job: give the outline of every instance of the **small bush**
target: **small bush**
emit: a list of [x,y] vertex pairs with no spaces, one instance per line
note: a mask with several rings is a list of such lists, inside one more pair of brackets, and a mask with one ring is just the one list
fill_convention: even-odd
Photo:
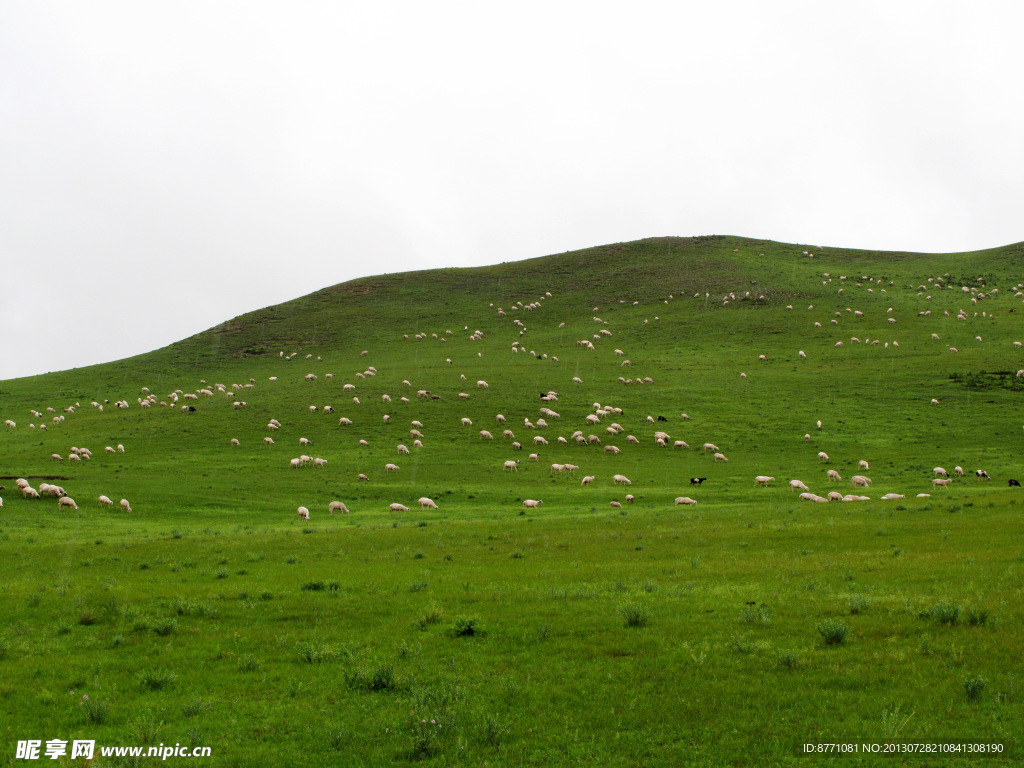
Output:
[[969,608],[966,615],[968,624],[973,627],[984,626],[988,621],[989,617],[988,610],[976,608]]
[[271,591],[263,591],[260,595],[260,599],[266,601],[272,600],[274,596]]
[[440,622],[443,615],[442,611],[432,604],[428,610],[417,622],[418,628],[422,631],[426,631],[427,627]]
[[177,622],[173,620],[166,620],[160,622],[153,626],[152,631],[160,636],[167,636],[175,632],[177,628]]
[[102,725],[107,719],[109,712],[109,707],[105,702],[101,702],[83,696],[81,704],[84,717],[86,724],[93,725]]
[[320,664],[333,661],[337,656],[337,651],[332,647],[326,644],[312,641],[306,641],[299,644],[298,648],[300,657],[309,664]]
[[647,625],[649,620],[649,613],[644,605],[637,603],[626,603],[619,606],[619,611],[627,628],[634,627],[643,627]]
[[966,677],[963,682],[964,691],[968,699],[972,701],[977,700],[981,695],[986,685],[986,679],[979,677]]
[[468,617],[459,616],[455,620],[450,630],[451,637],[465,637],[484,636],[485,634],[481,627],[479,618],[475,617]]
[[310,581],[303,584],[300,589],[303,591],[322,591],[326,590],[326,583],[320,579],[316,581]]
[[254,671],[258,668],[259,664],[258,660],[253,656],[249,654],[242,656],[237,667],[239,672],[250,672]]
[[823,638],[826,645],[831,646],[845,644],[849,634],[849,628],[845,623],[840,620],[829,619],[818,624],[817,629]]
[[416,582],[412,582],[409,587],[410,592],[414,593],[426,590],[429,586],[428,582],[424,581],[418,581]]
[[760,625],[763,626],[770,626],[772,618],[772,608],[764,603],[758,606],[745,606],[741,613],[741,623]]
[[864,613],[867,609],[869,602],[863,595],[855,595],[850,598],[850,613],[854,615]]
[[367,692],[381,692],[392,691],[398,688],[398,679],[390,665],[382,665],[371,671],[364,669],[358,669],[346,674],[346,681],[351,689]]
[[175,673],[171,671],[162,669],[144,671],[139,674],[139,678],[142,688],[153,691],[165,689],[173,685],[176,681],[177,677]]
[[776,657],[776,665],[778,669],[789,671],[796,669],[799,665],[799,655],[794,651],[780,651]]
[[78,624],[85,626],[89,626],[95,624],[98,620],[96,615],[93,611],[86,609],[79,614]]
[[942,625],[954,626],[958,622],[961,612],[961,606],[946,602],[941,602],[934,605],[928,615]]
[[218,569],[216,573],[216,579],[223,579],[228,578],[229,574],[229,569],[221,567],[223,568]]

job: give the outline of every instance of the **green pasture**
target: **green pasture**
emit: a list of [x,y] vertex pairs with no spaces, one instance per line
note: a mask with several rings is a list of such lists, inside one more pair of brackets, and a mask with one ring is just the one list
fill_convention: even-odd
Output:
[[[802,758],[800,744],[830,741],[985,742],[1005,745],[986,765],[1011,764],[1020,758],[1024,551],[1022,482],[1024,355],[1021,313],[1022,245],[966,254],[901,254],[800,246],[728,237],[651,239],[467,271],[451,269],[364,278],[250,314],[138,358],[0,384],[0,452],[0,562],[0,702],[3,708],[2,762],[13,765],[18,740],[88,738],[107,745],[189,744],[212,747],[211,765],[634,765],[971,764],[976,756]],[[21,499],[14,479],[61,484],[79,511],[58,510],[55,498]],[[787,487],[793,478],[819,494],[863,492],[870,501],[806,503]],[[184,414],[169,394],[213,390]],[[947,487],[932,487],[934,467],[966,470]],[[97,758],[92,765],[151,765],[154,758]],[[323,468],[289,466],[301,453],[328,460]],[[69,461],[71,446],[90,448],[92,460]],[[582,446],[570,437],[578,429],[602,442]],[[873,479],[867,491],[850,486],[854,473]],[[574,474],[552,474],[551,463],[579,465]],[[422,447],[413,447],[412,420],[422,422]],[[596,405],[620,409],[588,424]],[[702,444],[714,443],[729,461],[716,462]],[[775,476],[770,488],[754,487],[755,475]],[[327,514],[337,498],[352,514]]]

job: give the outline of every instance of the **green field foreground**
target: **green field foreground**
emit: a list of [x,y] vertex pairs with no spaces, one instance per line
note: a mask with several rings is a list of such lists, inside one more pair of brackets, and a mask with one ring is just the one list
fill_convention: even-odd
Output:
[[[5,764],[25,739],[95,739],[98,745],[209,745],[212,757],[166,760],[173,765],[852,765],[1011,765],[1020,759],[1024,548],[1020,464],[1023,354],[1021,245],[968,254],[894,254],[710,237],[653,239],[486,268],[392,275],[358,280],[248,315],[140,358],[0,384],[0,455],[0,557],[0,680]],[[801,757],[802,744],[826,742],[1000,744],[998,754]],[[56,498],[22,499],[14,479],[61,484],[79,510],[58,509]],[[863,493],[868,501],[801,502],[788,486],[796,478],[816,493]],[[97,758],[91,765],[151,765],[155,758]],[[328,463],[291,468],[290,459],[307,453]],[[947,487],[932,487],[937,466],[953,478]],[[90,448],[92,459],[71,461],[71,446]],[[344,501],[350,514],[327,514],[330,500]],[[873,480],[865,490],[849,483],[858,472]]]

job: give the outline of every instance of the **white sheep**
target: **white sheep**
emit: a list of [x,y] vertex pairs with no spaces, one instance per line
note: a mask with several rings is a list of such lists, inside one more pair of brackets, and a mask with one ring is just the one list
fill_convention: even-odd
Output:
[[844,497],[842,493],[834,491],[828,493],[827,498],[828,501],[843,501]]
[[833,469],[829,469],[827,472],[827,476],[830,481],[840,481],[843,479],[837,471]]
[[480,438],[483,439],[494,439],[493,436],[489,431],[485,430],[481,430],[480,433]]
[[790,488],[794,491],[798,490],[809,491],[809,488],[801,481],[797,479],[792,479],[789,484]]
[[760,485],[768,488],[769,483],[775,480],[775,478],[771,476],[764,476],[760,475],[755,477],[755,485]]
[[704,443],[702,449],[704,452],[711,451],[717,452],[720,449],[712,443]]
[[438,509],[437,504],[433,500],[428,497],[422,497],[417,500],[421,509],[427,508],[434,509]]
[[473,422],[469,418],[463,417],[462,419],[461,417],[461,422],[462,426],[472,426]]
[[67,506],[77,511],[78,507],[75,501],[71,497],[63,496],[58,499],[58,508]]
[[868,461],[864,460],[860,460],[859,463],[859,467],[860,469],[869,470],[869,465]]
[[328,461],[325,459],[317,457],[313,459],[314,466],[319,467],[323,467],[327,465]]
[[887,493],[880,498],[883,500],[888,500],[901,499],[906,497],[902,494],[893,493]]
[[855,475],[851,477],[851,484],[856,487],[859,486],[867,487],[871,484],[872,480],[870,478],[860,475]]
[[934,475],[937,477],[948,477],[948,473],[944,468],[940,467],[935,467],[933,470]]
[[586,476],[582,479],[581,486],[589,485],[597,478],[594,476]]
[[951,479],[937,477],[933,479],[933,488],[941,486],[947,486],[951,483]]
[[715,462],[729,462],[728,458],[722,453],[716,453],[712,456]]
[[625,476],[620,474],[613,475],[613,484],[631,485],[631,481]]
[[233,446],[240,446],[240,441],[236,438],[232,438],[230,441],[230,445]]
[[362,473],[359,473],[357,477],[357,481],[362,481],[369,482],[369,480],[368,476]]
[[696,505],[697,501],[685,496],[675,498],[675,505]]
[[409,454],[410,452],[408,447],[403,444],[399,444],[397,447],[397,452],[400,454]]
[[534,444],[538,444],[549,445],[548,440],[542,436],[538,435],[533,438]]
[[400,467],[392,463],[387,463],[384,468],[385,472],[399,471]]
[[542,500],[537,500],[527,499],[523,501],[523,506],[526,508],[535,508],[539,507],[543,503]]
[[98,501],[101,506],[112,506],[113,504],[112,500],[108,497],[104,495],[100,495],[98,498]]
[[955,467],[954,468],[954,472],[957,477],[963,477],[964,475],[964,471],[962,467],[961,466],[957,466]]
[[828,454],[822,451],[818,453],[818,460],[821,462],[827,462],[830,460]]
[[348,514],[349,510],[343,502],[339,501],[331,501],[328,506],[329,510],[329,513],[333,515],[335,511],[339,511],[344,514]]
[[489,385],[486,381],[482,380],[478,380],[476,384],[477,387],[483,389],[487,389]]
[[309,520],[309,510],[303,506],[299,506],[297,510],[297,515],[299,519]]
[[513,471],[518,471],[519,460],[509,460],[504,462],[503,467],[504,470]]
[[131,513],[132,511],[129,501],[123,498],[120,501],[120,506],[122,510],[127,513]]

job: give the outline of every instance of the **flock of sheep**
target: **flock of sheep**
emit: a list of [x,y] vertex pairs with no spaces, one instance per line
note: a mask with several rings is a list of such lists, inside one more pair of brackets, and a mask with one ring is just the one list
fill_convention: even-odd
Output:
[[[595,402],[585,415],[576,408],[565,409],[568,421],[573,418],[579,419],[578,427],[556,436],[554,423],[562,423],[562,415],[548,406],[560,399],[556,390],[544,390],[530,396],[535,399],[536,416],[525,416],[522,427],[531,435],[518,439],[502,413],[495,413],[494,420],[511,451],[523,451],[522,439],[537,447],[553,447],[554,451],[568,455],[571,446],[599,447],[602,455],[614,460],[632,447],[644,442],[657,447],[686,450],[691,447],[685,440],[673,438],[666,432],[657,428],[644,435],[640,430],[669,420],[664,416],[646,415],[641,423],[634,423],[637,435],[629,432],[620,422],[624,420],[622,407]],[[249,390],[254,407],[269,409],[274,396],[261,403],[263,393],[271,393],[283,374],[269,377],[269,387],[254,389],[256,380],[251,378],[246,384],[208,384],[204,381],[191,393],[178,388],[161,401],[144,386],[135,401],[141,410],[157,406],[192,414],[202,409],[196,406],[202,399],[226,398],[232,409],[250,409],[250,401],[238,399],[242,391]],[[377,398],[390,411],[382,415],[382,423],[390,424],[403,406],[440,400],[442,396],[426,388],[417,388],[407,379],[402,379],[401,388],[409,394],[394,396],[369,383],[378,373],[377,367],[369,366],[355,373],[354,380],[361,383],[346,382],[336,391],[352,398],[350,415],[341,415],[338,420],[338,429],[347,432],[360,423],[360,396]],[[525,355],[557,365],[560,358],[546,350],[529,349],[524,340],[529,329],[525,320],[553,296],[548,292],[537,300],[526,303],[519,301],[506,308],[493,306],[499,319],[513,316],[506,329],[514,336],[509,355]],[[587,353],[603,354],[616,332],[595,313],[591,320],[598,326],[591,337],[578,340],[575,344]],[[57,497],[59,508],[79,509],[77,504],[61,487],[42,484],[37,491],[22,477],[16,482],[24,498],[35,498],[48,495]],[[825,497],[812,492],[802,480],[791,479],[788,486],[803,500],[817,502],[869,500],[867,496],[829,491]],[[839,275],[839,297],[849,287],[865,288],[868,292],[886,294],[886,284],[867,275],[855,280]],[[480,348],[475,357],[482,358],[484,333],[477,329],[463,337],[467,344],[457,350],[466,356],[462,364],[467,369],[472,366],[474,344]],[[456,351],[460,337],[448,330],[443,333],[404,335],[402,340],[414,343],[430,339],[446,344],[446,349]],[[919,286],[918,295],[924,302],[932,299],[929,291],[954,290],[947,282],[948,276],[930,278]],[[291,468],[326,469],[329,459],[303,454],[288,460]],[[438,435],[448,437],[458,431],[473,428],[473,419],[462,415],[452,424],[435,424]],[[982,282],[980,286],[957,287],[975,305],[998,293],[998,289],[986,290]],[[422,419],[412,419],[408,433],[415,451],[425,451]],[[575,476],[580,467],[561,459],[550,465],[549,477]],[[656,381],[650,376],[619,376],[615,384],[650,388]],[[57,414],[54,408],[47,408],[52,427],[58,427],[81,406],[76,402]],[[728,463],[728,459],[715,443],[708,441],[702,444],[702,454],[711,454],[712,463]],[[864,312],[846,306],[829,318],[829,324],[839,326],[845,316],[863,318]],[[488,397],[489,382],[461,373],[458,382],[474,382],[480,397]],[[952,479],[943,467],[935,467],[932,489],[949,486]],[[619,346],[607,351],[621,368],[632,368],[634,364]],[[89,461],[93,457],[89,449],[72,447],[65,460],[72,462]],[[583,385],[582,377],[559,374],[556,366],[548,376],[559,377],[569,388]],[[335,406],[311,404],[302,408],[310,413],[335,414]],[[869,488],[873,480],[858,473],[849,478],[854,488]],[[609,472],[612,486],[631,486],[631,481],[624,474]],[[349,507],[342,501],[332,500],[328,505],[328,513],[349,513]],[[519,473],[522,459],[503,460],[502,471]],[[265,430],[281,438],[282,422],[270,417]],[[416,500],[420,509],[438,509],[437,503],[426,495]],[[731,292],[721,297],[723,306],[729,306],[730,302],[752,297],[748,291],[743,297]],[[881,340],[852,336],[849,343],[877,346]],[[410,507],[398,501],[388,501],[388,511],[407,512]],[[772,476],[759,475],[754,478],[755,485],[767,487],[776,479]],[[688,496],[674,497],[674,505],[695,505],[698,501]],[[585,473],[580,487],[594,486],[598,474]],[[386,474],[401,472],[400,465],[388,461],[381,469]],[[525,499],[522,503],[526,509],[536,509],[544,503],[541,499]],[[476,432],[480,440],[496,440],[490,429],[481,429]],[[826,476],[829,482],[839,482],[843,479],[835,469],[827,469]],[[398,455],[410,455],[410,448],[402,441],[394,447]],[[309,520],[310,510],[306,505],[298,505],[297,517]],[[275,446],[275,439],[269,434],[258,437],[267,448]],[[317,382],[321,376],[311,372],[300,376],[304,382]],[[97,500],[100,506],[113,506],[113,500],[102,494]],[[460,402],[469,401],[473,395],[462,390],[455,398]],[[296,441],[300,448],[311,446],[312,440],[299,436]],[[126,398],[113,403],[119,410],[132,407]],[[818,451],[817,460],[828,464],[832,459],[823,451]],[[230,437],[230,448],[242,448],[242,439]],[[124,445],[105,447],[107,453],[124,452]],[[902,494],[888,493],[881,496],[882,500],[905,498]],[[887,313],[888,325],[897,325],[891,306]],[[955,317],[962,322],[971,318],[962,308]],[[980,469],[974,471],[977,479],[990,479],[986,471]],[[121,499],[120,508],[127,513],[132,511],[127,499]],[[282,351],[278,356],[286,361],[297,357],[297,351],[287,355]],[[361,472],[354,476],[355,481],[369,481],[368,474]],[[4,423],[9,430],[18,429],[15,420],[7,419]],[[767,354],[757,355],[759,363],[772,364]],[[1015,297],[1024,299],[1024,286],[1017,285]],[[30,412],[35,419],[43,419],[43,412],[32,408]],[[690,484],[698,487],[708,478],[692,478]],[[540,453],[530,453],[528,459],[539,464]],[[952,474],[963,478],[965,471],[958,465]],[[64,461],[65,457],[59,453],[52,453],[52,461]],[[827,273],[823,275],[823,284],[833,283],[833,277]],[[357,445],[369,449],[369,441],[361,437]],[[617,498],[608,502],[614,509],[622,506]],[[824,329],[822,320],[814,320],[814,329]],[[104,405],[94,400],[91,405],[102,412]],[[919,317],[929,317],[930,309],[917,312]],[[868,462],[861,459],[859,469],[868,470]],[[334,379],[334,373],[323,373],[326,382]],[[623,497],[627,504],[635,499],[631,493]],[[797,359],[806,359],[805,351],[798,350]],[[690,415],[682,413],[679,420],[686,422]],[[891,339],[892,348],[899,348],[898,340]],[[991,316],[985,309],[981,314],[982,320]],[[451,357],[444,357],[444,363],[454,365]],[[710,295],[697,294],[696,298],[710,299]],[[819,419],[814,426],[820,431],[823,425]],[[803,435],[805,443],[811,440],[809,432]],[[641,327],[646,326],[652,318],[644,318]],[[40,422],[38,428],[46,431],[47,424]],[[584,454],[588,463],[594,461],[592,456]],[[449,387],[449,382],[439,382],[438,386]],[[509,396],[505,393],[503,403],[510,403]],[[938,334],[932,334],[932,340],[940,341]],[[839,340],[834,346],[841,347],[845,341]],[[884,341],[884,348],[890,348],[890,341]],[[937,405],[939,400],[932,398],[931,405]],[[306,360],[312,360],[314,356],[307,353]],[[665,303],[676,299],[671,294]],[[34,421],[28,429],[37,429]],[[917,497],[929,496],[922,491]],[[494,348],[487,346],[488,355]],[[1016,374],[1024,377],[1023,369]],[[365,349],[360,356],[369,355]]]

